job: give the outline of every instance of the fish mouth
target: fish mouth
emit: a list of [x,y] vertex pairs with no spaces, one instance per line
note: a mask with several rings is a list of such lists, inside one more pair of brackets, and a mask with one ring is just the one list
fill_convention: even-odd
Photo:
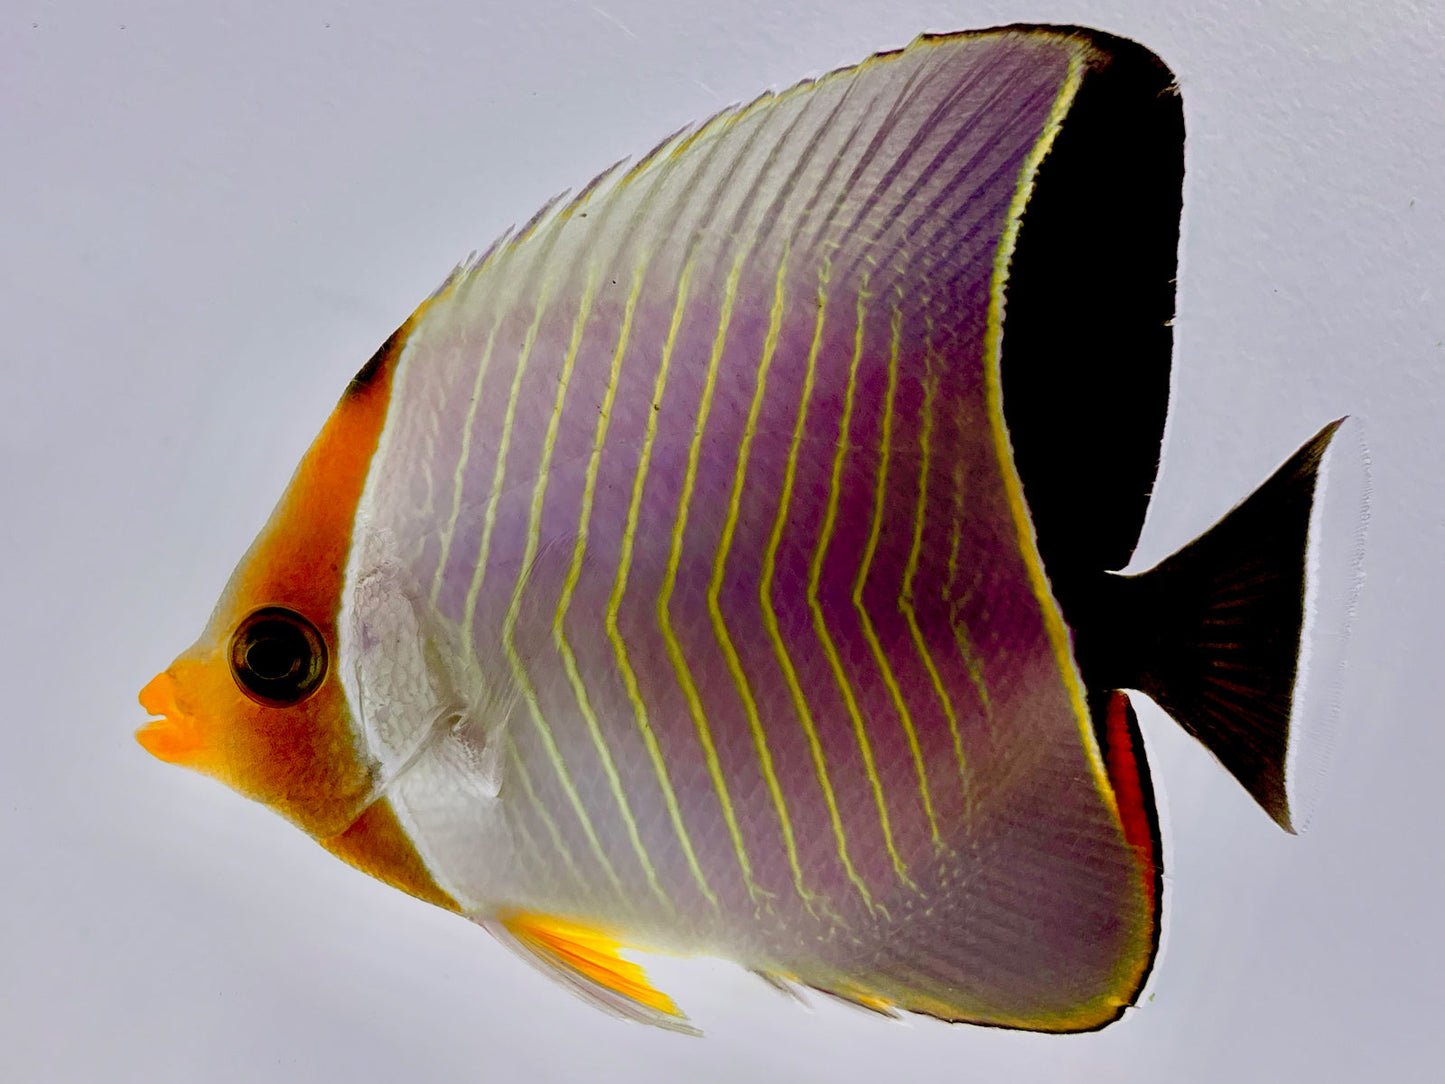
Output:
[[174,681],[167,671],[158,675],[141,690],[138,698],[141,705],[148,714],[156,716],[136,731],[136,738],[139,744],[154,756],[167,763],[179,763],[191,760],[201,747],[200,737],[193,722],[176,707]]

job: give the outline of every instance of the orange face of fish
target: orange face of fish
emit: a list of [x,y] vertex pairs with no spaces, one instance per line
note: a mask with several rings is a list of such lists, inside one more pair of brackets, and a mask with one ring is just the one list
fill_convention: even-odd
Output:
[[201,639],[141,691],[141,705],[156,718],[137,733],[138,741],[157,758],[208,774],[281,813],[318,839],[343,833],[367,804],[372,786],[371,773],[359,745],[338,673],[337,618],[355,512],[385,418],[395,354],[406,338],[403,326],[353,382],[301,464],[271,518],[235,572]]

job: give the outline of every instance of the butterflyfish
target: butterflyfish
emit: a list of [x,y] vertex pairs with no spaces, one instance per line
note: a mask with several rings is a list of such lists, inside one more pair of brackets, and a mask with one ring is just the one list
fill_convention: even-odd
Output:
[[141,744],[158,758],[211,775],[286,817],[341,859],[405,892],[474,921],[589,1001],[620,1016],[685,1031],[692,1025],[628,950],[723,957],[783,986],[811,987],[878,1011],[1057,1033],[1102,1028],[1137,1000],[1159,943],[1163,859],[1152,781],[1128,689],[1144,692],[1213,753],[1276,823],[1291,828],[1288,760],[1317,476],[1337,422],[1327,426],[1213,529],[1148,572],[1125,576],[1157,475],[1169,390],[1184,139],[1181,99],[1170,69],[1141,45],[1078,27],[1021,26],[932,37],[717,114],[604,173],[456,269],[352,380],[229,583],[200,639],[142,691]]

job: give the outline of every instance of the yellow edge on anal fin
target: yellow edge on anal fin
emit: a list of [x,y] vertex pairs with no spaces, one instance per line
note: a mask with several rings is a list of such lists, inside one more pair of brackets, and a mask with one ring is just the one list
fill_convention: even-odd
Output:
[[517,942],[543,961],[655,1012],[684,1022],[686,1018],[670,997],[652,986],[642,966],[621,956],[620,951],[628,947],[609,933],[570,920],[542,914],[518,911],[500,914],[497,920]]

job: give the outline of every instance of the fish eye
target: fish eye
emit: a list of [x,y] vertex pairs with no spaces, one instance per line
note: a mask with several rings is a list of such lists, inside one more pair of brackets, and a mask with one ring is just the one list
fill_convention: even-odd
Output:
[[231,639],[230,658],[232,674],[241,690],[250,698],[268,706],[289,706],[304,700],[316,690],[325,674],[327,666],[327,652],[321,635],[312,624],[295,612],[281,608],[266,608],[253,613],[241,622]]

